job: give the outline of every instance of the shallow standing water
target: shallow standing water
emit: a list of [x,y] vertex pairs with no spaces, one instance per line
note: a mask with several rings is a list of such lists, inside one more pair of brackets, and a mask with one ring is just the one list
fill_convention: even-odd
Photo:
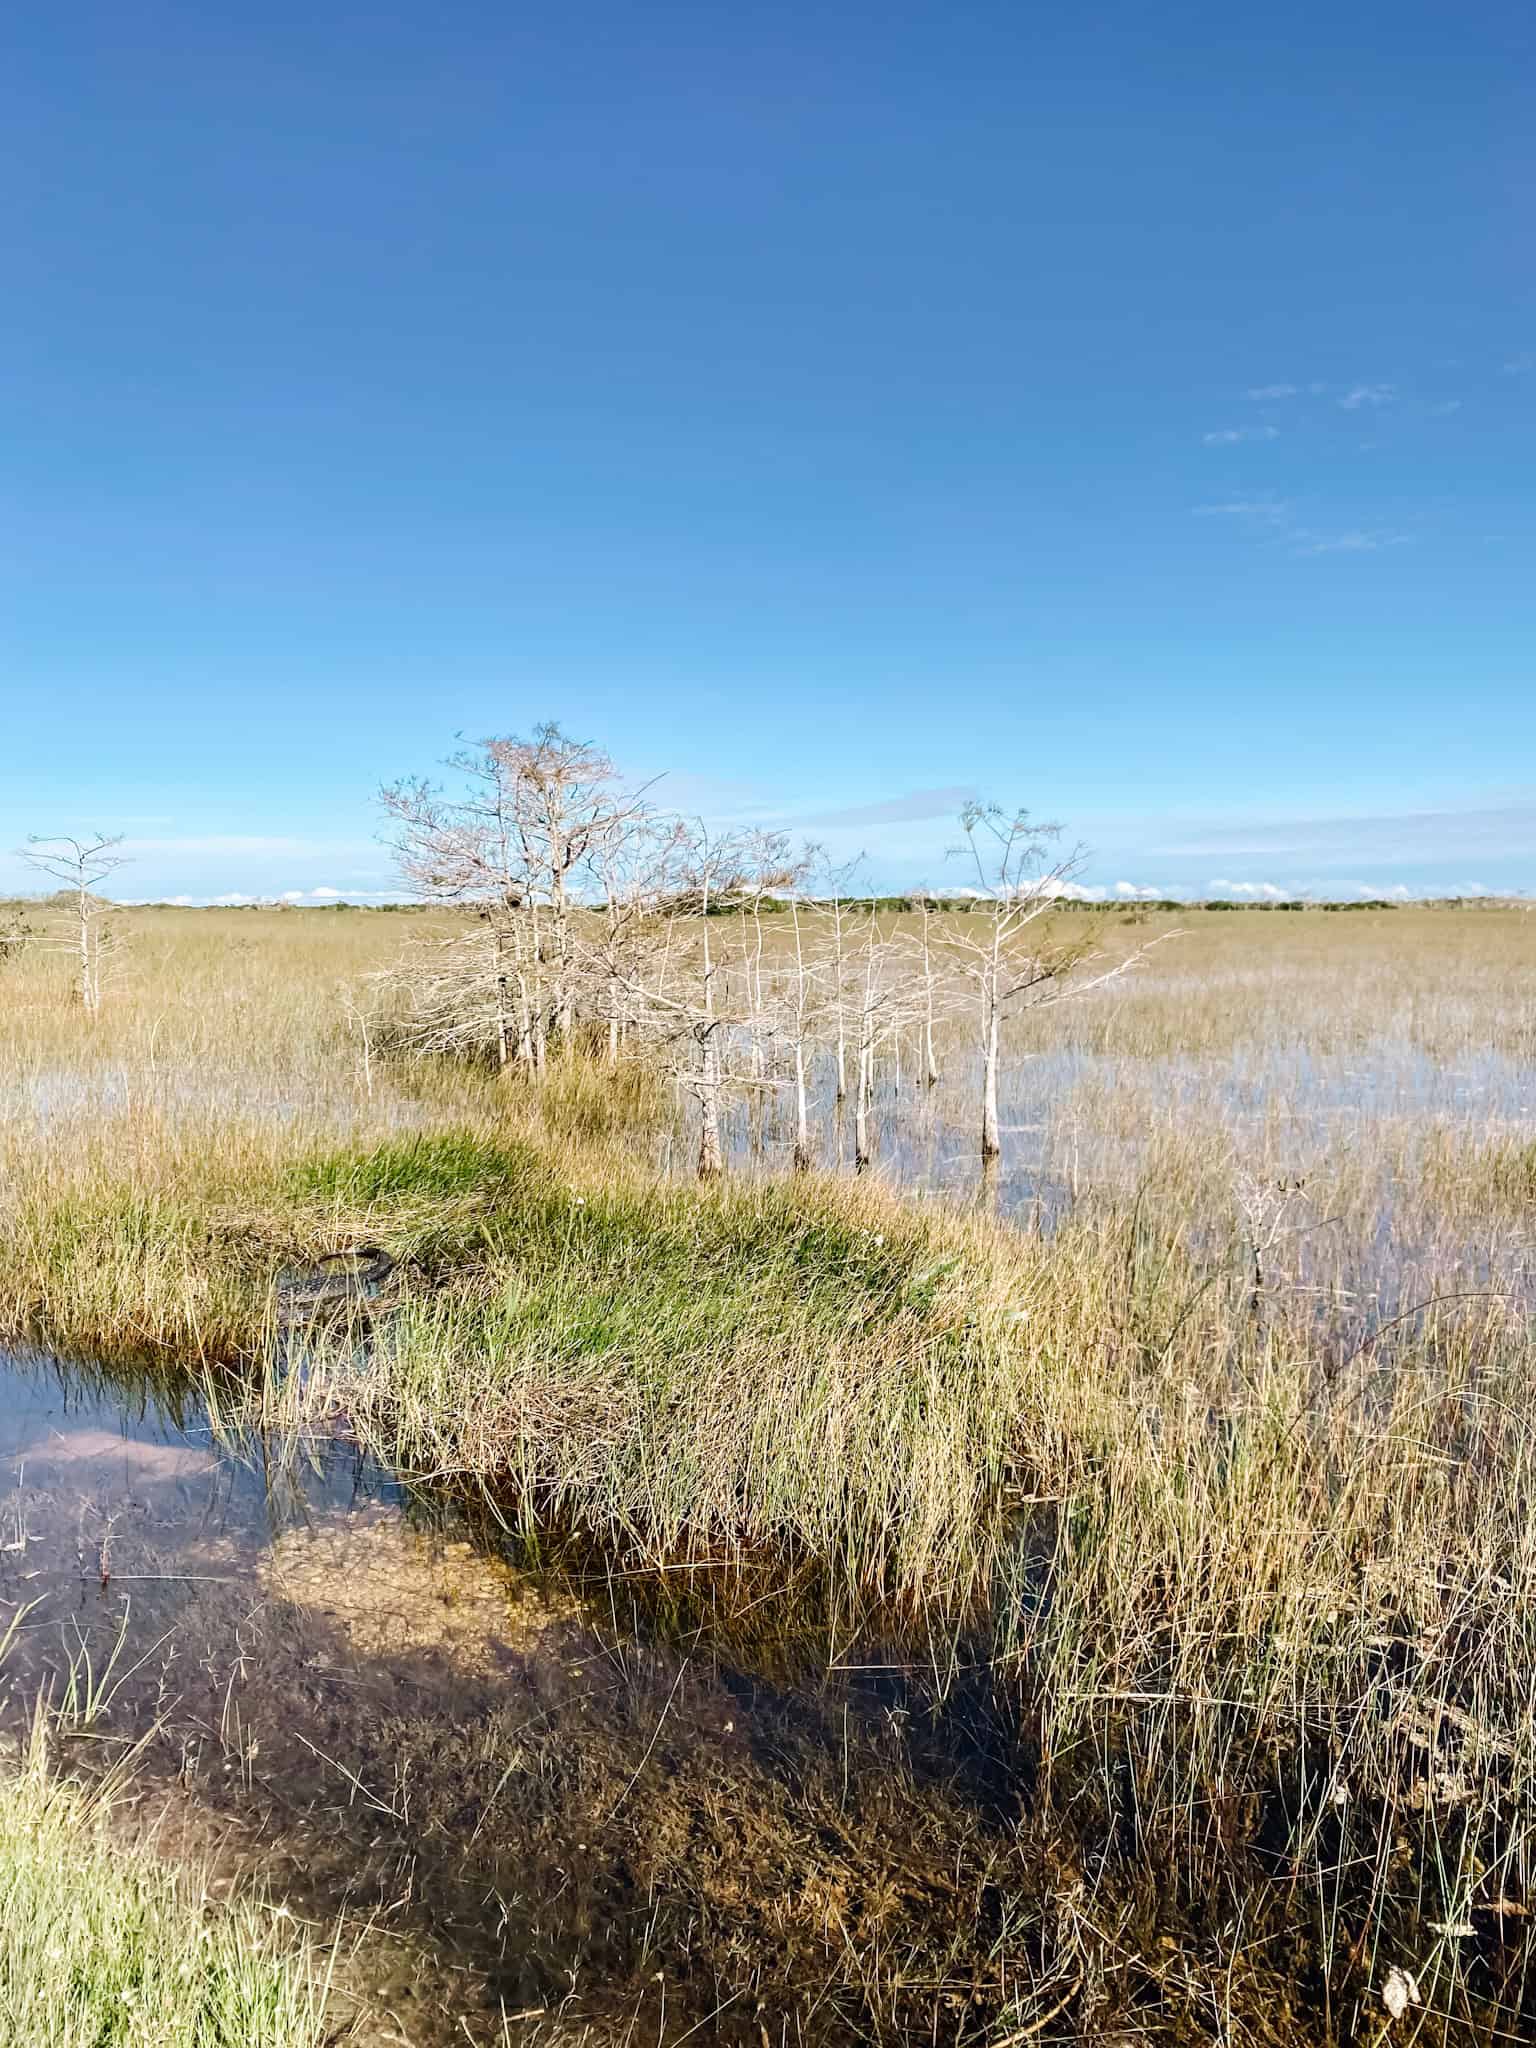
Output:
[[474,1689],[494,1672],[562,1653],[542,1639],[557,1613],[507,1572],[410,1506],[405,1489],[344,1442],[279,1451],[255,1439],[234,1453],[220,1444],[197,1402],[40,1356],[0,1355],[0,1625],[15,1624],[0,1681],[7,1721],[19,1726],[41,1691],[84,1717],[75,1757],[90,1766],[143,1741],[142,1784],[162,1846],[211,1864],[218,1887],[258,1875],[322,1928],[340,1911],[380,1913],[402,1938],[375,1944],[365,1987],[388,2008],[418,2006],[424,2015],[403,2039],[428,2041],[487,2001],[483,1968],[426,1966],[421,1941],[433,1932],[396,1853],[369,1862],[380,1830],[363,1835],[344,1821],[394,1808],[405,1727],[484,1708]]
[[17,1733],[43,1690],[85,1716],[65,1751],[88,1774],[133,1749],[136,1823],[164,1852],[209,1868],[213,1890],[257,1880],[324,1936],[346,1920],[344,1993],[366,2017],[365,2043],[547,2043],[699,2038],[748,2041],[842,2041],[867,2026],[866,1985],[840,1962],[901,1940],[935,1958],[898,1997],[914,2004],[913,2026],[950,1995],[943,1971],[975,1882],[968,1866],[1008,1854],[1009,1798],[897,1668],[829,1671],[815,1685],[787,1686],[720,1661],[701,1638],[650,1627],[618,1583],[583,1588],[513,1566],[491,1533],[417,1497],[341,1441],[297,1453],[257,1441],[225,1449],[194,1400],[38,1355],[0,1355],[0,1624],[15,1630],[0,1676],[0,1718]]

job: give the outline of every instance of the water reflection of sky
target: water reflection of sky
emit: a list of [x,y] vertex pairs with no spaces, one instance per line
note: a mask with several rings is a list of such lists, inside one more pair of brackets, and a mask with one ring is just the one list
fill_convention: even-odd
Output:
[[362,1501],[396,1505],[401,1489],[348,1446],[271,1448],[254,1439],[238,1455],[218,1446],[203,1410],[128,1378],[120,1382],[45,1357],[0,1354],[0,1598],[13,1612],[25,1606],[35,1624],[65,1611],[96,1627],[117,1628],[129,1587],[165,1589],[194,1582],[215,1555],[218,1575],[245,1571],[288,1529],[352,1510]]
[[[1211,1259],[1226,1256],[1241,1225],[1233,1194],[1239,1179],[1306,1178],[1310,1187],[1288,1206],[1268,1265],[1273,1279],[1344,1312],[1352,1306],[1392,1312],[1443,1284],[1531,1287],[1531,1229],[1506,1213],[1444,1223],[1415,1181],[1416,1164],[1430,1139],[1475,1145],[1499,1138],[1536,1136],[1536,1064],[1490,1048],[1436,1058],[1408,1037],[1387,1037],[1345,1052],[1318,1054],[1300,1043],[1246,1044],[1213,1056],[1129,1057],[1071,1048],[1006,1061],[999,1080],[1003,1160],[985,1183],[979,1161],[980,1060],[974,1053],[950,1051],[939,1085],[925,1089],[914,1069],[882,1064],[873,1100],[874,1172],[920,1198],[966,1203],[981,1198],[1028,1230],[1051,1234],[1083,1204],[1122,1202],[1156,1181],[1180,1145],[1204,1147],[1202,1177],[1192,1200],[1183,1195],[1186,1240]],[[726,1119],[727,1155],[736,1170],[783,1170],[794,1134],[789,1090],[774,1089],[731,1102]],[[851,1107],[835,1099],[835,1069],[821,1061],[813,1074],[813,1123],[821,1163],[852,1167]],[[691,1169],[693,1135],[683,1120],[665,1148],[675,1171]],[[1325,1190],[1349,1177],[1348,1216],[1328,1213]]]

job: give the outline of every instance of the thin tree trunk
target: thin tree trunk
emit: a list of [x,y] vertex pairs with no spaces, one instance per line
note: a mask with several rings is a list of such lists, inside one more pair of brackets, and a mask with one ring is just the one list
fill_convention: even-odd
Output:
[[793,1164],[796,1171],[808,1171],[812,1163],[809,1133],[805,1051],[803,1033],[797,1037],[794,1050],[796,1120],[796,1134],[793,1155]]
[[526,967],[527,946],[525,922],[520,911],[514,909],[509,912],[513,969],[517,995],[515,1056],[520,1065],[531,1066],[533,1057],[532,1034],[532,999]]
[[531,1036],[530,1040],[531,1062],[536,1072],[543,1072],[546,1063],[548,1018],[544,972],[543,936],[540,927],[537,901],[530,905],[530,951],[532,970],[531,1006]]
[[997,1096],[997,1081],[999,1038],[999,1007],[995,981],[989,977],[984,987],[983,1091],[981,1137],[981,1154],[983,1161],[995,1160],[1001,1153]]
[[518,1003],[518,1059],[526,1066],[533,1065],[533,1017],[532,1002],[526,974],[520,968],[517,975]]
[[701,1112],[701,1126],[698,1177],[702,1180],[718,1177],[723,1170],[723,1151],[721,1138],[719,1054],[712,1029],[702,1044],[698,1092]]
[[872,1048],[862,1034],[858,1052],[857,1082],[855,1097],[855,1172],[862,1172],[871,1164],[872,1153],[870,1139],[870,1110],[872,1067]]
[[551,845],[551,912],[554,924],[557,982],[554,1007],[555,1031],[563,1047],[568,1047],[573,1024],[573,992],[571,984],[571,956],[568,907],[564,881],[566,849],[562,842]]
[[92,974],[90,922],[86,894],[82,888],[79,899],[80,993],[83,1007],[89,1013],[94,1012],[96,1005]]
[[855,1172],[863,1172],[870,1163],[872,1157],[870,1112],[872,1098],[875,1003],[874,960],[874,922],[871,918],[870,948],[867,952],[859,1021],[855,1099]]
[[840,1104],[847,1098],[846,1034],[845,1023],[842,925],[842,909],[840,903],[834,903],[834,1005],[836,1017],[836,1082],[835,1099]]
[[798,891],[791,898],[790,908],[795,950],[795,1025],[794,1058],[796,1133],[793,1154],[793,1164],[796,1171],[807,1171],[811,1164],[807,1096],[806,1041],[807,980]]
[[763,1014],[762,968],[763,946],[763,933],[760,894],[753,894],[754,954],[751,969],[752,994],[751,999],[754,1024],[753,1059],[754,1078],[761,1079],[765,1072],[765,1052],[762,1044],[761,1021]]
[[932,1088],[940,1078],[935,1054],[934,1035],[934,981],[931,960],[929,925],[929,913],[925,899],[923,917],[923,963],[925,994],[924,1038],[923,1042],[925,1086]]
[[706,1024],[700,1038],[699,1096],[701,1112],[701,1127],[698,1175],[701,1180],[717,1177],[723,1170],[723,1151],[720,1126],[720,1065],[715,1020],[714,969],[709,930],[709,891],[707,875],[701,903],[703,1002]]

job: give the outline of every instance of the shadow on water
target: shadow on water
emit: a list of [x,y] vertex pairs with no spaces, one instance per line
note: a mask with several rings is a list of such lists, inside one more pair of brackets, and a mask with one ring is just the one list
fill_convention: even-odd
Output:
[[444,2041],[679,2039],[691,2028],[724,2042],[951,2038],[965,1956],[987,1940],[1019,1810],[1004,1733],[963,1683],[941,1711],[919,1675],[851,1652],[807,1685],[724,1662],[701,1626],[664,1628],[623,1586],[518,1568],[488,1530],[405,1488],[346,1443],[221,1445],[198,1404],[175,1388],[32,1356],[0,1357],[0,1623],[21,1616],[3,1678],[5,1719],[16,1726],[43,1687],[91,1711],[71,1754],[89,1769],[137,1745],[141,1819],[167,1853],[213,1859],[221,1884],[260,1875],[297,1911],[328,1927],[339,1913],[371,1927],[355,1994],[388,2023],[365,2040]]

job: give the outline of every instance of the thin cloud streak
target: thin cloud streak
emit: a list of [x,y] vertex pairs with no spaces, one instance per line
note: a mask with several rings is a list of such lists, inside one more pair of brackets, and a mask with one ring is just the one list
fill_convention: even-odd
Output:
[[1285,500],[1259,498],[1231,500],[1198,505],[1192,508],[1196,516],[1226,518],[1273,526],[1284,525],[1290,509]]
[[922,821],[955,816],[976,794],[970,786],[950,786],[914,791],[888,800],[795,817],[793,823],[796,827],[823,828],[855,828],[860,826]]
[[1370,553],[1411,543],[1413,536],[1394,531],[1355,529],[1335,535],[1321,535],[1298,531],[1292,537],[1296,544],[1293,552],[1303,556],[1342,553]]
[[1297,857],[1318,863],[1351,860],[1356,867],[1371,863],[1414,866],[1487,856],[1524,859],[1536,857],[1536,797],[1492,805],[1372,814],[1319,816],[1286,820],[1217,824],[1144,849],[1152,857],[1162,859],[1195,858],[1216,854],[1258,858]]
[[1334,534],[1294,523],[1288,501],[1262,497],[1212,502],[1192,507],[1196,517],[1223,519],[1260,537],[1289,543],[1290,552],[1299,557],[1339,554],[1366,554],[1410,544],[1416,536],[1392,529],[1352,528]]

